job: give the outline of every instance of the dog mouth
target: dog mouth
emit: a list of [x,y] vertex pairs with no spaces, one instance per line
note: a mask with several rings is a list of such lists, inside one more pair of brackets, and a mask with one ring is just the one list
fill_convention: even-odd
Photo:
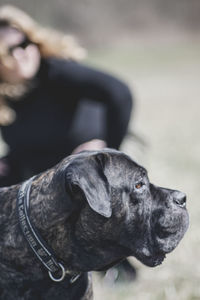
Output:
[[162,264],[162,263],[166,257],[166,254],[162,253],[158,254],[150,259],[149,261],[147,258],[146,265],[150,267],[155,267]]
[[175,228],[161,227],[163,226],[158,225],[155,231],[156,235],[156,237],[162,240],[163,239],[169,238],[169,237],[177,234],[178,230]]
[[142,254],[136,255],[136,258],[140,261],[145,265],[149,267],[155,267],[161,264],[164,260],[166,256],[166,253],[162,252],[156,252],[155,254],[151,255],[140,255]]
[[183,237],[188,227],[188,223],[186,222],[178,225],[176,224],[173,226],[162,226],[161,224],[157,224],[157,225],[154,232],[154,239],[153,237],[154,243],[154,248],[159,250],[160,251],[165,253],[169,253],[173,251],[177,246]]
[[180,240],[182,236],[181,232],[176,226],[172,227],[164,227],[160,225],[158,225],[154,231],[146,244],[147,245],[143,245],[135,256],[138,260],[139,260],[145,265],[151,267],[155,267],[159,265],[163,262],[166,257],[166,253],[167,254],[170,252],[176,247]]

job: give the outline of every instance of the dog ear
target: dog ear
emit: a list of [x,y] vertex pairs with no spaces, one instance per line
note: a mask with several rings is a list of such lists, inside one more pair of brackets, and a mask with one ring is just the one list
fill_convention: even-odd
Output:
[[68,184],[71,184],[79,187],[84,194],[87,201],[89,205],[94,211],[103,216],[107,218],[111,216],[112,212],[110,200],[110,191],[109,184],[105,175],[104,170],[105,158],[103,153],[99,153],[95,155],[85,156],[80,154],[80,157],[79,154],[68,167],[67,170],[67,180]]

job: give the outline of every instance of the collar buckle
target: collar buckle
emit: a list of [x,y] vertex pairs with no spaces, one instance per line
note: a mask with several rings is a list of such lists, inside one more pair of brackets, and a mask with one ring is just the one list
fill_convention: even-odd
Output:
[[48,272],[50,279],[54,281],[55,282],[60,282],[65,278],[66,272],[64,266],[60,263],[57,264],[60,266],[61,270],[62,273],[60,277],[57,278],[52,275],[54,274],[50,271],[48,271]]

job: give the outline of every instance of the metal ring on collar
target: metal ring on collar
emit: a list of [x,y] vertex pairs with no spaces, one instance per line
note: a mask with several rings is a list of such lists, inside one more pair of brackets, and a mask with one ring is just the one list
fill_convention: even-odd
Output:
[[51,271],[48,271],[49,276],[51,279],[52,280],[56,282],[61,282],[64,278],[66,274],[66,272],[64,266],[60,263],[57,264],[60,266],[62,273],[60,278],[55,278],[52,273]]

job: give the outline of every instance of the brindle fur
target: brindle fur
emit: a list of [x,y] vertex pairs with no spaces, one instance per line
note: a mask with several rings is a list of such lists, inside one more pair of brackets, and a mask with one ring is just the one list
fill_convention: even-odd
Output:
[[[69,299],[67,300],[92,299],[92,290],[86,275],[88,271],[105,269],[128,256],[133,255],[148,266],[156,266],[162,262],[166,254],[172,251],[177,245],[183,236],[188,226],[188,214],[184,207],[185,195],[177,191],[160,188],[150,184],[145,169],[137,164],[126,155],[118,151],[108,150],[85,152],[71,156],[63,160],[53,168],[36,176],[32,184],[30,195],[30,218],[44,239],[54,251],[58,260],[62,261],[65,267],[73,273],[82,272],[82,276],[76,283],[67,285],[53,282],[49,279],[47,272],[30,249],[21,232],[17,215],[16,202],[20,184],[0,189],[0,251],[1,255],[0,264],[0,299],[5,300],[34,300]],[[136,188],[136,184],[142,182],[142,188]]]

